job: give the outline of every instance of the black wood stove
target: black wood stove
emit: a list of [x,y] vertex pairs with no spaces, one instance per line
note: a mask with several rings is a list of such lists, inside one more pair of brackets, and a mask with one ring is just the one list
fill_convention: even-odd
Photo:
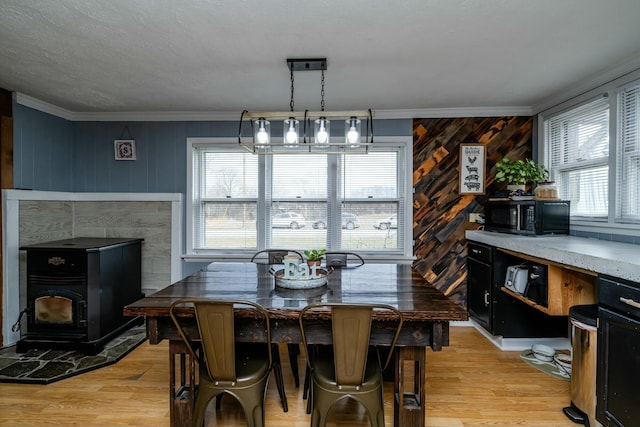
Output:
[[27,253],[27,331],[17,343],[16,352],[23,352],[31,348],[45,349],[73,349],[89,354],[95,354],[101,351],[106,341],[133,325],[142,323],[143,319],[122,316],[124,306],[141,298],[141,246],[143,239],[107,238],[74,238],[37,244],[20,247]]

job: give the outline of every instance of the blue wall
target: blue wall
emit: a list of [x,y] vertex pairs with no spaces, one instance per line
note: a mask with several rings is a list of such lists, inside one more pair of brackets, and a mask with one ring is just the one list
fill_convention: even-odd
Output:
[[72,166],[74,162],[74,123],[18,104],[14,102],[13,106],[14,140],[13,148],[14,156],[14,188],[48,191],[72,191],[74,175]]

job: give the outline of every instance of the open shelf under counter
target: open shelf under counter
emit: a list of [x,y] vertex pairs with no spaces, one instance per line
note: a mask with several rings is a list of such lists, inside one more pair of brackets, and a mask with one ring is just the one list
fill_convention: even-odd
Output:
[[502,291],[549,315],[558,316],[568,316],[570,306],[597,303],[596,295],[597,273],[572,266],[563,265],[555,262],[504,249],[497,249],[502,252],[521,259],[547,266],[547,305],[542,305],[504,287],[500,288]]

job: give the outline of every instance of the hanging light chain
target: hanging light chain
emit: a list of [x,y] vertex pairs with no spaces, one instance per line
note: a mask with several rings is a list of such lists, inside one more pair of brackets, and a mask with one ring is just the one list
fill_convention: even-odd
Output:
[[321,70],[321,111],[324,111],[325,109],[325,100],[324,102],[325,88],[324,90],[325,82],[324,70],[325,69]]
[[291,90],[290,88],[291,93],[290,100],[290,109],[292,113],[294,110],[294,74],[293,69],[291,66],[290,74]]

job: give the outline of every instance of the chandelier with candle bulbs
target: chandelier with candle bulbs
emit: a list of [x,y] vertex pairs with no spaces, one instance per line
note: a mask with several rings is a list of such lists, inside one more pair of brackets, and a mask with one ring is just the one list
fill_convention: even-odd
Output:
[[[291,91],[289,112],[251,112],[245,109],[241,114],[238,133],[238,142],[242,147],[255,154],[334,153],[357,154],[367,154],[373,142],[373,110],[326,111],[324,102],[325,86],[324,74],[327,68],[327,58],[314,58],[310,59],[287,59],[287,64],[290,71]],[[319,111],[294,111],[294,74],[298,71],[321,71],[321,99]],[[282,121],[282,137],[274,137],[271,132],[271,124],[276,121]],[[339,135],[332,134],[331,125],[335,130],[339,122],[344,123],[344,132]]]

